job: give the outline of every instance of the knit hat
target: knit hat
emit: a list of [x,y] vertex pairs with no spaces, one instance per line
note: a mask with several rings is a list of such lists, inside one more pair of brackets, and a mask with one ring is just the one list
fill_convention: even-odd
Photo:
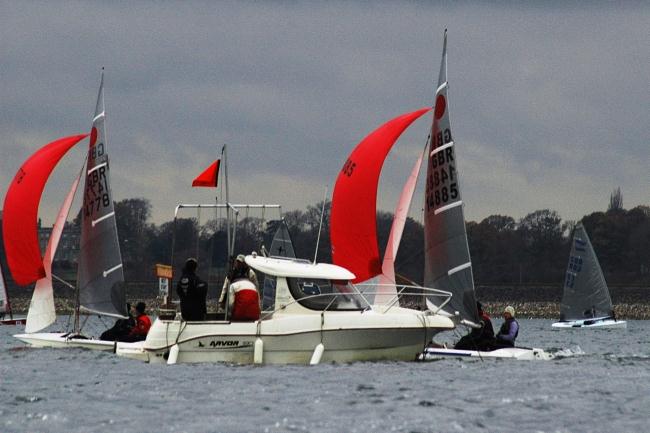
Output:
[[245,256],[243,254],[239,254],[236,258],[236,262],[237,261],[244,263],[245,261]]
[[512,306],[508,306],[504,309],[504,313],[509,313],[513,318],[515,315],[515,311],[513,307]]

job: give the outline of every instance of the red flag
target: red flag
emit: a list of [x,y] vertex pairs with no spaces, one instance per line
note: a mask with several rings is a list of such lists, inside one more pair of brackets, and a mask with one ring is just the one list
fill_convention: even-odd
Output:
[[216,187],[217,185],[219,169],[220,163],[219,158],[198,176],[194,179],[192,183],[192,187]]

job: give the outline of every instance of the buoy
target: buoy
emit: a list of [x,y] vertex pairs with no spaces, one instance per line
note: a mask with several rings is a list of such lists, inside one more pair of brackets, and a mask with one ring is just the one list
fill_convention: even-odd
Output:
[[261,338],[257,338],[254,345],[254,364],[262,364],[263,362],[263,342]]
[[178,358],[179,352],[179,348],[178,344],[174,344],[171,348],[169,352],[169,357],[168,355],[167,363],[168,365],[172,365],[176,364]]
[[320,342],[315,348],[310,361],[310,365],[316,365],[320,363],[322,356],[324,352],[324,345]]

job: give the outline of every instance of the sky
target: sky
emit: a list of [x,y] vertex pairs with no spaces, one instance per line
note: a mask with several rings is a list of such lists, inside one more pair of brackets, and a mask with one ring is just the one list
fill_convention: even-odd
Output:
[[[216,190],[190,187],[192,179],[218,157],[222,145],[227,142],[230,200],[239,203],[279,203],[285,210],[304,209],[330,195],[337,175],[354,146],[377,126],[400,114],[433,104],[445,27],[448,31],[449,103],[466,219],[477,221],[495,213],[520,218],[535,210],[551,208],[568,220],[606,209],[611,191],[620,186],[625,208],[650,204],[650,2],[532,2],[522,5],[517,2],[173,2],[142,1],[138,2],[0,2],[0,201],[20,165],[41,146],[60,137],[89,131],[94,111],[101,67],[105,67],[106,121],[114,200],[143,196],[151,202],[154,223],[171,220],[176,203],[214,202]],[[377,207],[392,212],[408,174],[428,135],[430,116],[415,123],[391,151],[383,168]],[[46,225],[52,223],[66,192],[83,161],[87,140],[67,155],[57,167],[42,198],[39,214]],[[416,193],[411,214],[419,218],[423,195],[422,184]]]

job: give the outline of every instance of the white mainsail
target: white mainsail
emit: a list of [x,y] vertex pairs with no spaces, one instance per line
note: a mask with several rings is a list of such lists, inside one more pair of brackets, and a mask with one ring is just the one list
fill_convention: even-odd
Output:
[[53,323],[56,319],[56,314],[54,300],[51,267],[65,223],[81,178],[82,173],[81,171],[74,181],[60,209],[54,224],[43,259],[43,263],[46,274],[44,278],[39,279],[36,283],[33,295],[30,303],[25,330],[26,333],[32,333],[40,331]]
[[424,286],[453,292],[452,299],[446,308],[451,314],[458,312],[463,320],[475,324],[479,322],[474,292],[474,285],[461,196],[459,178],[449,115],[447,71],[447,34],[445,30],[443,50],[437,89],[428,160],[425,199],[425,253]]
[[126,317],[126,302],[122,259],[119,245],[112,192],[110,188],[110,169],[106,143],[104,95],[104,75],[102,70],[100,86],[92,128],[87,163],[82,212],[82,223],[78,273],[78,284],[80,307],[84,311],[117,317]]
[[583,224],[579,221],[574,230],[572,245],[564,285],[560,311],[561,313],[560,320],[564,321],[579,320],[598,317],[608,317],[612,315],[612,303],[607,285],[596,255]]

